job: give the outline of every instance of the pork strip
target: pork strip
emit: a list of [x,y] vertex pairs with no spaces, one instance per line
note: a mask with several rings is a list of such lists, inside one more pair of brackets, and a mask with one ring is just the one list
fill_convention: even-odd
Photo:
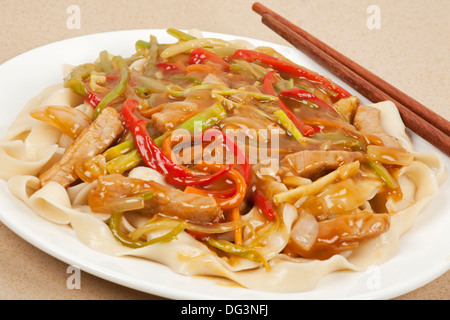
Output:
[[84,129],[69,147],[65,151],[61,159],[46,171],[41,174],[39,178],[42,186],[51,181],[55,181],[65,187],[67,187],[78,178],[75,172],[75,166],[86,159],[99,154],[105,150],[124,130],[119,113],[115,109],[108,107],[102,111],[102,112],[91,125]]
[[304,150],[288,155],[279,162],[283,166],[287,166],[300,176],[313,179],[321,176],[328,171],[338,168],[340,165],[363,160],[364,156],[362,153],[336,150],[325,151],[321,150]]
[[381,120],[381,113],[379,109],[373,107],[361,105],[357,109],[356,113],[354,117],[354,124],[358,131],[363,134],[378,137],[383,142],[384,146],[388,147],[397,148],[401,148],[400,144],[395,140],[395,138],[385,133],[382,127]]
[[149,181],[133,178],[123,176],[119,174],[112,174],[99,177],[96,189],[93,190],[89,196],[89,205],[94,212],[109,212],[108,207],[104,205],[108,198],[120,198],[127,197],[146,192],[152,192],[153,196],[145,202],[145,208],[138,210],[143,213],[156,214],[160,214],[202,224],[218,221],[222,216],[222,210],[213,198],[184,192],[178,189],[166,186],[154,181]]
[[178,102],[174,102],[166,104],[161,111],[156,113],[152,115],[153,126],[159,133],[163,133],[169,130],[173,129],[178,125],[190,118],[198,109],[198,105],[195,103],[183,101]]
[[359,212],[361,213],[340,215],[333,219],[325,220],[319,222],[319,230],[316,241],[309,250],[303,250],[299,245],[295,243],[295,237],[292,237],[288,245],[288,250],[305,258],[321,259],[322,260],[327,259],[334,255],[344,251],[353,250],[363,241],[377,236],[387,231],[390,226],[390,214],[377,214],[366,212]]

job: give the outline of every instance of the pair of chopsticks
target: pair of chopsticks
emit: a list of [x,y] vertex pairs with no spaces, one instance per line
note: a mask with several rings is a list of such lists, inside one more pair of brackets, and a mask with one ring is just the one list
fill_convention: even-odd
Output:
[[258,2],[253,4],[252,9],[262,17],[262,22],[267,26],[309,57],[329,70],[365,97],[374,103],[389,100],[393,102],[397,107],[405,125],[414,132],[448,155],[450,155],[450,122],[391,85],[366,69],[327,45],[304,30]]

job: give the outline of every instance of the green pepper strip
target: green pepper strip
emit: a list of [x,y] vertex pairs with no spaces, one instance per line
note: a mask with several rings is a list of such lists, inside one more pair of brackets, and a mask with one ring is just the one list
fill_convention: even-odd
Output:
[[378,161],[374,161],[370,160],[368,163],[377,176],[381,178],[387,187],[394,189],[397,189],[399,186],[397,182],[383,165],[382,163]]
[[[295,126],[300,132],[304,136],[308,136],[314,134],[315,130],[311,126],[307,125],[298,117],[285,105],[283,101],[279,99],[277,104],[280,108],[292,122]],[[263,81],[263,85],[264,89],[268,94],[273,95],[278,97],[278,95],[275,91],[274,86],[277,82],[277,74],[275,70],[273,70],[268,72],[265,76]]]
[[108,208],[109,212],[121,212],[137,210],[141,209],[145,207],[145,202],[153,197],[154,193],[150,191],[139,194],[123,198],[108,198],[104,200],[105,206]]
[[105,50],[101,52],[100,51],[99,57],[101,66],[102,66],[103,71],[107,74],[111,74],[112,70],[112,67],[110,61],[108,52]]
[[208,244],[212,246],[225,252],[239,256],[250,260],[256,262],[260,262],[264,265],[267,272],[271,271],[270,270],[270,265],[260,252],[254,249],[249,249],[242,246],[239,246],[227,241],[223,240],[217,240],[213,238],[208,239]]
[[325,133],[321,132],[323,133],[316,133],[314,137],[320,139],[324,139],[331,140],[333,144],[337,145],[341,145],[345,147],[352,148],[357,148],[358,150],[362,150],[367,147],[367,145],[363,140],[363,139],[358,138],[349,136],[342,133],[336,132],[329,132]]
[[115,146],[110,148],[103,152],[103,156],[105,157],[106,161],[109,161],[122,155],[126,154],[136,148],[135,144],[133,140],[127,140]]
[[106,169],[109,174],[117,173],[122,174],[127,171],[139,165],[143,161],[137,149],[134,149],[128,153],[117,157],[107,162]]
[[177,235],[184,231],[187,225],[186,222],[182,222],[175,227],[175,228],[164,235],[147,241],[133,240],[127,235],[120,231],[120,224],[123,216],[122,212],[112,213],[109,223],[109,227],[113,235],[119,242],[125,246],[132,248],[140,248],[158,243],[166,243],[171,241],[175,239]]
[[240,94],[248,95],[257,100],[266,101],[278,101],[279,99],[278,97],[270,94],[263,94],[263,93],[244,90],[234,89],[224,89],[226,90],[213,89],[215,94],[218,94],[224,96],[228,96]]
[[292,121],[286,114],[282,109],[278,110],[273,113],[277,118],[280,122],[283,127],[290,133],[291,133],[294,138],[301,144],[305,146],[308,141],[308,138],[304,137]]
[[243,59],[249,62],[258,61],[265,64],[269,65],[273,68],[281,72],[300,77],[308,80],[314,83],[317,83],[322,85],[339,95],[340,98],[348,97],[352,95],[341,87],[334,83],[329,79],[314,72],[312,72],[296,64],[283,60],[277,58],[261,52],[253,50],[236,50],[231,59]]
[[[202,131],[216,124],[226,117],[227,115],[226,111],[220,103],[215,103],[215,104],[198,113],[179,125],[176,129],[185,129],[191,132],[194,132],[195,124],[197,121],[201,122],[201,127]],[[171,131],[167,131],[162,135],[155,139],[154,140],[157,146],[161,146],[164,140],[167,136],[171,134]]]
[[96,66],[93,64],[84,64],[74,68],[65,80],[63,85],[67,88],[69,88],[76,93],[84,97],[88,96],[88,92],[84,83],[84,80],[90,75],[92,71],[96,71]]
[[195,37],[184,32],[180,30],[174,28],[170,28],[166,30],[168,34],[182,41],[187,41],[196,39]]
[[121,95],[126,91],[129,75],[128,70],[128,66],[124,59],[120,56],[116,56],[111,60],[119,67],[120,73],[120,79],[119,84],[104,97],[97,106],[95,110],[94,109],[93,120],[95,120],[105,107],[115,99]]

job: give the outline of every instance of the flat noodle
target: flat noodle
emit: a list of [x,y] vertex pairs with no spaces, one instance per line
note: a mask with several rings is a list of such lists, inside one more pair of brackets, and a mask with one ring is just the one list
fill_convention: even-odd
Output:
[[[8,187],[13,195],[28,205],[34,212],[53,223],[71,226],[81,241],[89,247],[103,253],[118,256],[133,256],[140,257],[166,265],[176,272],[187,276],[215,276],[227,278],[247,288],[264,291],[277,292],[298,292],[313,289],[325,275],[338,270],[364,271],[368,266],[381,264],[397,253],[400,237],[412,227],[417,217],[434,197],[439,187],[447,178],[447,173],[442,160],[437,154],[429,152],[415,152],[394,103],[386,102],[370,105],[381,110],[383,127],[389,135],[396,137],[405,149],[414,153],[415,161],[399,171],[398,178],[403,194],[402,200],[388,199],[387,207],[392,215],[390,229],[379,236],[364,242],[347,256],[337,254],[326,260],[312,260],[290,257],[280,253],[289,240],[291,227],[297,218],[297,211],[293,205],[285,204],[282,212],[281,223],[265,242],[261,249],[261,253],[270,263],[271,268],[268,272],[257,262],[242,258],[238,258],[231,264],[214,253],[204,244],[196,240],[184,231],[173,240],[166,243],[158,243],[138,249],[131,249],[121,245],[114,237],[105,221],[110,215],[90,213],[87,200],[89,191],[95,187],[95,183],[84,183],[65,189],[59,184],[51,182],[40,188],[39,180],[36,176],[60,157],[64,150],[58,143],[61,134],[58,130],[44,123],[35,120],[27,115],[30,111],[43,105],[67,105],[75,107],[82,102],[71,91],[58,85],[50,87],[28,104],[16,119],[0,142],[0,177],[8,182]],[[148,168],[138,167],[131,172],[129,176],[148,180],[152,175]]]

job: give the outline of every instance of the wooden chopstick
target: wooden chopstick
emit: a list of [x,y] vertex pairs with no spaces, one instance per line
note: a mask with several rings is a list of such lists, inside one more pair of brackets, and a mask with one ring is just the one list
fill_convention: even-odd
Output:
[[262,22],[298,49],[326,68],[372,102],[377,102],[389,100],[393,102],[397,107],[406,126],[423,138],[448,155],[450,155],[450,122],[440,116],[367,70],[314,37],[276,13],[256,1],[253,6],[253,10],[262,16]]

